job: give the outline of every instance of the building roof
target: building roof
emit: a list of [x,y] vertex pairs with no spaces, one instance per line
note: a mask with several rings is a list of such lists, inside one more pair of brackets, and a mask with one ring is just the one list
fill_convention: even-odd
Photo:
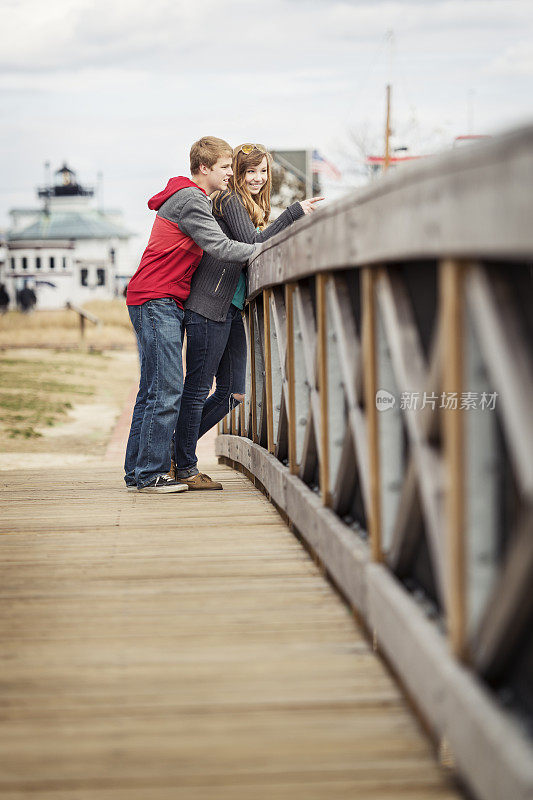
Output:
[[52,210],[48,213],[40,211],[39,219],[21,230],[8,232],[8,241],[33,240],[102,239],[113,237],[122,238],[128,238],[133,234],[122,226],[112,221],[99,211],[90,209],[84,210]]

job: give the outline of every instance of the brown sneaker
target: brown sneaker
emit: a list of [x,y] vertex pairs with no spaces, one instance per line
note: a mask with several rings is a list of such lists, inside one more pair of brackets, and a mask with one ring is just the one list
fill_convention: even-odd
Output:
[[171,466],[169,472],[167,473],[169,477],[173,480],[176,480],[176,467],[175,463],[173,459],[171,459]]
[[189,488],[189,490],[222,490],[224,486],[219,482],[214,481],[207,475],[199,472],[197,475],[187,478],[177,478],[181,483],[186,484]]

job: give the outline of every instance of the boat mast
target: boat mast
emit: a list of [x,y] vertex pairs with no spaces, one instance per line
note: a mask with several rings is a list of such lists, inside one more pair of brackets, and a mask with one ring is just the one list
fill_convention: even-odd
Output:
[[393,30],[389,29],[386,34],[386,38],[388,45],[388,64],[389,80],[386,87],[386,118],[385,141],[385,152],[384,171],[388,170],[390,163],[390,147],[391,125],[391,90],[393,79],[393,63],[395,39]]
[[386,88],[386,117],[385,140],[385,153],[384,170],[388,169],[390,162],[390,136],[391,132],[390,123],[391,99],[391,86],[389,83]]

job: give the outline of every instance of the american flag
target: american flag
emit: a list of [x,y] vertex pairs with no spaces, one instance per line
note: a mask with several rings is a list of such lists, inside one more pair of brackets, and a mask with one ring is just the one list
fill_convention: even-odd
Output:
[[313,150],[312,154],[311,167],[313,173],[320,173],[328,177],[338,180],[341,178],[341,172],[330,162],[325,159],[317,150]]

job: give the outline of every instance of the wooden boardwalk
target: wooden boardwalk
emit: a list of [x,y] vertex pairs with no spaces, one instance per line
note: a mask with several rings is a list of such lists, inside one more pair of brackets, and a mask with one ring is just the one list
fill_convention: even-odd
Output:
[[225,491],[157,497],[125,492],[117,465],[106,463],[101,467],[55,471],[1,472],[0,613],[2,710],[0,720],[0,796],[6,800],[37,797],[49,800],[327,800],[354,798],[365,800],[450,800],[461,796],[435,762],[433,750],[380,659],[375,656],[354,619],[266,498],[243,475],[213,462],[207,471],[224,483]]

